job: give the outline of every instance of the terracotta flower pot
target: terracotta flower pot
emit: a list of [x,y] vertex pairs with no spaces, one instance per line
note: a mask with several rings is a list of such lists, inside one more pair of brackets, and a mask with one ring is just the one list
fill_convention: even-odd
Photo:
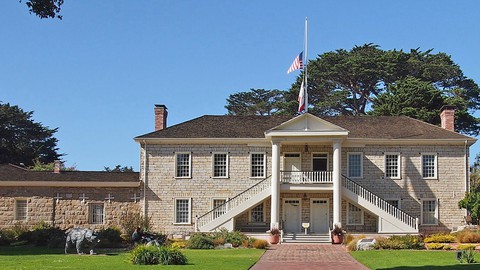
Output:
[[335,244],[342,244],[344,239],[344,238],[343,234],[332,234],[332,243]]
[[268,242],[271,244],[277,244],[279,243],[280,235],[276,234],[277,235],[269,235],[268,238]]

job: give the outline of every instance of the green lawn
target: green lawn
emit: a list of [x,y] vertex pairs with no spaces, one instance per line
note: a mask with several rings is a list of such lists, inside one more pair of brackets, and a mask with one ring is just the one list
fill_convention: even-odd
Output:
[[213,250],[182,250],[189,260],[188,265],[184,266],[135,266],[128,262],[128,252],[103,252],[100,249],[98,255],[89,255],[63,254],[63,249],[52,249],[22,246],[18,247],[0,247],[0,268],[3,269],[102,269],[114,269],[118,270],[123,269],[151,268],[172,269],[249,269],[261,256],[265,250],[251,249],[235,249]]
[[[456,251],[438,251],[416,250],[371,250],[369,251],[356,251],[350,253],[355,259],[371,269],[480,269],[480,264],[460,264],[456,259]],[[480,263],[480,253],[477,253],[475,259]]]

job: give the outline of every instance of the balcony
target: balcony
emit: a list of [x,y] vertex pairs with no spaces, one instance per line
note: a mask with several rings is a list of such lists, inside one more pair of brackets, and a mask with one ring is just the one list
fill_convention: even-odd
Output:
[[333,184],[332,171],[280,171],[280,182],[283,184]]

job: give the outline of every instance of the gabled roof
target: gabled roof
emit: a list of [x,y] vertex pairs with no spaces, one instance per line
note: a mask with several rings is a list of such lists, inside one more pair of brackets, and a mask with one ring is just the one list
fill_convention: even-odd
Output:
[[[293,118],[289,116],[238,116],[224,115],[218,116],[206,115],[167,128],[163,130],[156,131],[136,137],[135,140],[140,141],[143,139],[187,139],[194,138],[198,139],[203,138],[265,138],[265,132],[282,124]],[[472,144],[476,139],[455,132],[449,131],[440,127],[411,118],[403,116],[331,116],[327,117],[321,116],[319,118],[348,131],[348,139],[406,139],[429,140],[459,140],[463,141],[467,140]]]
[[12,181],[23,182],[30,181],[53,182],[110,182],[114,183],[135,182],[139,182],[139,172],[126,172],[118,173],[114,172],[92,171],[62,171],[59,173],[40,171],[34,171],[10,164],[0,164],[0,182],[5,181]]

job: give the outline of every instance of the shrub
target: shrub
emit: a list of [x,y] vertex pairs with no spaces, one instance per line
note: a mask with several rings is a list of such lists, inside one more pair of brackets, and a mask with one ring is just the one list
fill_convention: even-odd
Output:
[[12,239],[11,239],[9,234],[4,230],[0,230],[0,246],[6,246],[10,245]]
[[446,246],[450,247],[451,246],[441,243],[428,243],[427,245],[426,243],[426,248],[430,250],[444,250],[447,248],[445,248]]
[[353,240],[356,238],[351,234],[346,234],[344,238],[344,243],[347,245]]
[[136,228],[139,227],[144,231],[146,232],[151,231],[152,227],[152,224],[151,217],[145,217],[139,213],[137,212],[130,212],[120,218],[120,224],[121,228],[125,233],[127,237],[126,241],[131,241],[131,237]]
[[462,250],[460,254],[460,258],[459,259],[460,263],[465,263],[467,264],[476,263],[475,256],[475,251],[470,249],[466,249],[468,250]]
[[455,236],[450,234],[434,234],[429,236],[424,239],[424,243],[451,243],[455,242]]
[[214,248],[214,244],[212,239],[208,236],[203,234],[197,233],[198,234],[193,234],[188,241],[187,247],[191,249],[212,249]]
[[255,239],[255,240],[252,245],[253,248],[260,249],[266,249],[268,245],[268,241],[259,239]]
[[360,239],[361,238],[355,238],[351,239],[348,243],[347,245],[346,243],[346,247],[348,251],[356,251],[357,249],[357,244]]
[[419,236],[406,235],[404,236],[395,236],[395,235],[388,238],[378,238],[374,246],[374,248],[379,249],[423,249],[424,245]]
[[131,252],[128,260],[134,264],[147,265],[154,265],[158,264],[167,265],[183,265],[187,263],[187,259],[183,253],[176,249],[161,247],[141,245],[137,245]]
[[475,250],[476,245],[470,244],[461,244],[463,245],[458,245],[457,248],[457,250]]
[[231,243],[233,247],[239,247],[241,244],[242,246],[243,241],[248,239],[248,237],[242,233],[238,231],[232,231],[234,232],[230,232],[225,240],[227,243]]
[[477,231],[468,230],[464,230],[456,233],[456,238],[459,243],[480,243],[480,233]]
[[109,228],[98,231],[97,235],[100,241],[98,244],[98,247],[103,248],[116,248],[124,246],[123,239],[121,236],[121,232],[119,228],[113,227],[109,227]]
[[225,244],[225,239],[222,237],[218,237],[220,238],[214,238],[213,241],[214,246],[220,246]]
[[187,246],[187,242],[186,240],[178,239],[172,239],[168,240],[168,245],[173,248],[180,249],[186,248]]
[[36,246],[47,246],[52,248],[56,248],[61,247],[65,245],[65,231],[55,227],[47,226],[36,226],[34,230],[26,234],[28,242]]

